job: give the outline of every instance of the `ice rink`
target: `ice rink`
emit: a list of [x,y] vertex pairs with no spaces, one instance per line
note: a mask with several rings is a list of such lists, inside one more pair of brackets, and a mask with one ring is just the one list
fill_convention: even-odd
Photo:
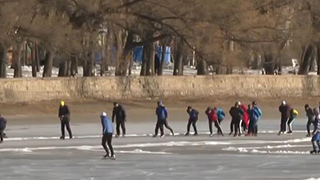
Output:
[[258,137],[238,137],[228,136],[230,120],[223,121],[223,129],[226,135],[222,137],[215,136],[209,137],[207,131],[207,121],[203,120],[198,122],[199,136],[183,136],[186,128],[186,122],[182,121],[169,122],[176,132],[174,137],[168,135],[163,138],[152,138],[155,121],[127,123],[128,133],[127,138],[114,138],[113,142],[117,160],[113,161],[101,159],[104,154],[101,144],[99,119],[96,123],[72,123],[75,139],[59,140],[61,126],[57,123],[36,125],[32,124],[16,124],[8,127],[7,133],[9,137],[0,147],[0,166],[1,180],[7,179],[28,180],[41,179],[85,180],[116,179],[120,180],[175,179],[268,179],[315,179],[320,178],[319,166],[320,162],[320,155],[310,155],[311,146],[310,138],[306,138],[305,125],[305,120],[299,118],[294,125],[296,132],[292,135],[277,136],[277,131],[279,127],[278,121],[271,119],[260,121],[260,133]]

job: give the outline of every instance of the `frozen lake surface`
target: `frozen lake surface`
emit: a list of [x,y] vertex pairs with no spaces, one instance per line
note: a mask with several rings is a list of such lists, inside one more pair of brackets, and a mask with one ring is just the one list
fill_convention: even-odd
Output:
[[[104,153],[100,144],[100,124],[71,124],[74,131],[75,139],[59,140],[59,124],[39,125],[15,125],[10,127],[7,132],[10,137],[0,146],[0,166],[1,180],[8,179],[27,180],[42,179],[77,180],[81,179],[86,180],[115,179],[124,180],[191,179],[277,179],[281,180],[288,179],[316,179],[320,178],[319,164],[320,160],[320,155],[310,155],[311,146],[310,138],[305,138],[304,121],[297,121],[294,127],[297,131],[292,135],[277,136],[278,120],[262,121],[260,127],[261,132],[258,137],[235,137],[229,136],[221,137],[215,136],[209,137],[206,131],[206,122],[199,122],[200,135],[196,137],[192,136],[184,137],[186,123],[178,121],[169,123],[176,131],[176,136],[167,136],[163,138],[154,138],[150,136],[154,128],[154,122],[128,123],[129,136],[125,138],[113,139],[117,160],[101,160]],[[228,128],[229,122],[224,122],[223,126],[226,135],[229,131]]]

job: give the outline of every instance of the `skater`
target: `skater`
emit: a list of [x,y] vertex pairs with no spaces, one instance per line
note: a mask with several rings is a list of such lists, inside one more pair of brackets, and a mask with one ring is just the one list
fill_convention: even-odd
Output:
[[116,137],[119,137],[120,135],[120,128],[121,126],[123,137],[125,137],[126,133],[126,129],[125,125],[126,119],[126,112],[123,106],[119,104],[116,102],[114,102],[114,105],[112,117],[112,122],[114,123],[115,118],[116,120]]
[[278,135],[285,134],[286,134],[286,126],[289,116],[290,118],[290,113],[291,109],[289,105],[288,106],[284,100],[279,107],[279,110],[281,114],[281,121],[280,130],[278,134]]
[[256,102],[254,100],[252,103],[252,107],[249,108],[249,127],[248,132],[246,136],[252,136],[250,135],[257,136],[258,130],[258,121],[260,120],[262,113],[261,109],[258,107]]
[[223,121],[224,117],[225,116],[223,111],[221,110],[223,109],[219,109],[215,107],[214,107],[210,114],[210,116],[215,125],[215,126],[217,129],[217,134],[223,136],[224,136],[224,135],[221,128],[221,122]]
[[315,133],[317,129],[317,125],[315,124],[316,120],[315,122],[314,112],[311,107],[307,104],[303,107],[305,107],[306,115],[308,119],[306,127],[307,127],[307,135],[305,136],[309,137],[311,136],[310,131],[310,125],[313,124],[314,128],[312,135],[313,134]]
[[[320,138],[320,115],[317,115],[315,119],[316,119],[317,125],[317,130],[316,132],[313,136],[311,142],[312,142],[313,150],[309,152],[312,154],[320,153],[320,142],[319,144]],[[317,148],[318,146],[318,150],[317,152]]]
[[158,107],[157,107],[155,112],[157,116],[157,122],[155,130],[155,133],[153,137],[157,137],[159,128],[161,133],[160,137],[163,138],[164,136],[164,131],[163,126],[164,126],[171,131],[171,132],[174,137],[174,134],[173,129],[169,126],[167,121],[168,113],[167,109],[165,107],[161,101],[158,101],[157,103]]
[[234,106],[231,108],[229,112],[232,118],[230,126],[231,132],[229,134],[230,136],[233,132],[233,128],[235,130],[234,137],[238,135],[239,136],[241,136],[240,127],[240,122],[243,117],[244,112],[243,111],[240,107],[241,103],[240,102],[236,102]]
[[213,121],[210,115],[211,115],[212,108],[211,107],[207,107],[206,111],[205,112],[206,116],[207,115],[209,125],[209,129],[210,135],[208,136],[212,136],[213,135],[213,131],[212,126]]
[[240,130],[242,127],[242,133],[246,134],[248,129],[249,123],[249,119],[247,106],[243,104],[243,105],[240,106],[240,107],[243,111],[244,112],[242,120],[240,126],[241,127]]
[[290,111],[290,117],[287,123],[288,127],[288,132],[286,133],[291,134],[293,133],[292,124],[293,124],[295,120],[297,115],[298,115],[298,111],[297,110],[292,108]]
[[58,117],[60,118],[61,126],[61,134],[62,134],[60,138],[61,139],[65,139],[65,126],[69,134],[69,138],[71,139],[73,138],[72,133],[70,126],[70,112],[68,107],[63,100],[62,102],[61,100],[59,109],[59,113]]
[[[107,158],[115,159],[115,157],[112,144],[113,128],[113,124],[111,120],[107,117],[107,113],[103,112],[101,115],[102,133],[103,137],[102,138],[102,145],[106,153],[107,154],[102,157]],[[110,157],[109,151],[110,149],[111,156]],[[108,148],[107,146],[108,144]],[[108,149],[109,147],[109,150]]]
[[196,136],[198,135],[197,126],[196,128],[196,123],[198,119],[199,112],[195,109],[194,109],[190,106],[188,106],[187,111],[188,115],[189,113],[189,118],[187,126],[187,133],[184,135],[187,136],[190,134],[190,128],[191,124],[192,124],[194,131],[194,135]]
[[1,116],[1,113],[0,116],[0,143],[4,142],[3,141],[4,135],[4,133],[3,133],[6,128],[7,120]]
[[[217,127],[217,134],[220,135],[224,136],[222,131],[221,129],[220,122],[222,122],[224,115],[222,115],[222,113],[224,114],[222,110],[220,109],[220,113],[219,111],[216,107],[213,109],[210,107],[209,106],[205,112],[208,117],[209,126],[210,134],[209,136],[211,137],[213,136],[213,132],[212,125],[214,122],[216,129]],[[221,117],[219,119],[219,113]]]

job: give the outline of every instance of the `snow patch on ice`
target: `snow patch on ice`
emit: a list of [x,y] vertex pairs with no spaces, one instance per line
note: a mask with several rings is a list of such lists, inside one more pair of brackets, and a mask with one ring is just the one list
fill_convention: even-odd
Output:
[[[221,150],[226,151],[233,151],[243,153],[251,153],[268,154],[310,154],[310,152],[308,151],[296,151],[284,150],[270,151],[267,147],[267,150],[258,150],[261,149],[265,149],[262,147],[254,148],[234,147],[227,147],[229,148],[224,148]],[[280,148],[280,146],[279,146],[275,148]],[[273,149],[272,147],[271,149]]]
[[230,143],[229,142],[211,141],[201,141],[197,142],[181,141],[175,141],[177,142],[172,141],[171,142],[157,143],[149,143],[133,144],[129,144],[116,146],[119,148],[124,148],[141,147],[162,147],[160,146],[174,147],[193,146],[213,145],[230,145]]
[[163,155],[169,155],[173,153],[163,152],[157,152],[147,151],[139,149],[136,149],[132,151],[116,151],[116,153],[131,154],[148,154]]

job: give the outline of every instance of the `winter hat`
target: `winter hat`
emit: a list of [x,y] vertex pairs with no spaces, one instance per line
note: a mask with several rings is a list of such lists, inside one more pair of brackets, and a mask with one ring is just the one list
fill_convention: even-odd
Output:
[[102,112],[101,116],[105,117],[106,115],[107,117],[107,113],[106,112]]

